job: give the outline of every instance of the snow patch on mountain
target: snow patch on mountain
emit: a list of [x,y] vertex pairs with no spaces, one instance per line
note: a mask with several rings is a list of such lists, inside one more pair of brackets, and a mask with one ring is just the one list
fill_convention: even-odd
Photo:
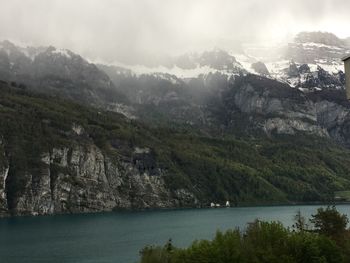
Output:
[[253,57],[246,54],[232,54],[243,67],[246,70],[250,73],[256,73],[254,69],[252,68],[252,64],[258,62],[258,59]]
[[336,50],[343,50],[343,48],[336,46],[328,45],[320,43],[308,42],[306,43],[302,43],[303,48],[307,50],[308,49],[320,48],[324,48]]
[[[180,79],[196,78],[201,75],[206,75],[212,73],[219,72],[223,74],[231,75],[233,74],[232,70],[227,69],[219,70],[206,65],[204,66],[197,65],[195,68],[187,69],[181,68],[177,66],[169,67],[162,66],[154,67],[150,67],[142,65],[127,65],[116,62],[114,63],[110,63],[106,65],[120,67],[126,70],[130,70],[132,72],[137,76],[145,75],[153,75],[160,76],[166,74],[173,75]],[[240,68],[245,69],[244,67],[240,66]]]
[[[114,66],[123,68],[127,70],[129,70],[137,76],[140,76],[145,74],[148,75],[152,75],[154,74],[159,76],[161,74],[168,74],[177,76],[179,78],[193,78],[197,77],[202,74],[207,74],[213,71],[213,69],[207,66],[201,67],[197,67],[193,69],[184,69],[177,66],[170,68],[164,66],[150,67],[142,65],[128,65],[115,62],[116,63],[111,63],[107,65],[110,66]],[[121,70],[120,73],[124,73]]]
[[65,49],[59,49],[55,48],[51,53],[62,56],[69,58],[71,58],[71,52],[69,50]]

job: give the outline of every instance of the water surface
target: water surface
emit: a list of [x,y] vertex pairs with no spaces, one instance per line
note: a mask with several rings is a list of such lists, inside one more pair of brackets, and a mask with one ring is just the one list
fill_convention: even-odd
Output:
[[[256,207],[209,209],[168,210],[159,211],[123,212],[92,214],[47,216],[39,217],[24,217],[0,219],[0,263],[21,263],[26,262],[35,263],[40,262],[67,263],[130,263],[137,262],[139,257],[138,252],[144,246],[150,244],[163,244],[171,237],[175,246],[186,246],[196,239],[211,239],[217,230],[224,230],[237,227],[243,228],[246,224],[257,218],[264,220],[277,220],[287,225],[292,225],[294,216],[299,209],[307,217],[316,212],[318,206],[276,206],[272,207]],[[350,216],[350,205],[338,205],[338,210]]]

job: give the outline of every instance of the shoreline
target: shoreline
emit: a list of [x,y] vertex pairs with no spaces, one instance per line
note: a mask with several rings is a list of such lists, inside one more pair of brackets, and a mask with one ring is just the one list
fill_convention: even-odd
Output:
[[26,213],[13,215],[9,214],[0,214],[0,219],[11,218],[17,218],[40,217],[46,217],[66,215],[75,215],[96,214],[113,213],[138,212],[142,212],[165,211],[170,211],[194,209],[202,210],[203,209],[217,209],[238,208],[261,207],[270,207],[303,206],[313,206],[320,205],[318,206],[346,205],[350,205],[350,201],[324,202],[318,201],[313,202],[300,202],[262,203],[256,203],[258,204],[250,203],[242,203],[238,205],[232,206],[234,205],[228,206],[212,207],[208,205],[206,206],[180,207],[163,207],[141,208],[116,208],[112,210],[91,211],[79,212],[56,213],[48,214],[34,214]]

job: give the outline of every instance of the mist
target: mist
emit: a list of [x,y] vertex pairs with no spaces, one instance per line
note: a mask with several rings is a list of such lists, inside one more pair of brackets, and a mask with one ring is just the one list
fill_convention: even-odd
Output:
[[0,26],[0,39],[7,39],[33,46],[50,45],[69,49],[91,59],[109,62],[117,61],[130,64],[142,63],[150,59],[155,59],[166,56],[172,56],[187,52],[200,51],[217,47],[228,49],[240,43],[281,43],[289,40],[300,31],[328,31],[334,33],[340,37],[346,37],[350,36],[349,18],[350,2],[346,0],[263,0],[172,0],[49,0],[0,0],[1,7]]

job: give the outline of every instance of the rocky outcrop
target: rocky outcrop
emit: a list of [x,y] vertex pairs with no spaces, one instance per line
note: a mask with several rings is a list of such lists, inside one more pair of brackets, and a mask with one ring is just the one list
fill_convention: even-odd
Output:
[[346,45],[346,41],[340,39],[332,33],[320,32],[300,32],[295,38],[294,42],[289,44],[286,50],[285,57],[299,63],[309,63],[313,64],[321,61],[325,61],[330,63],[335,62],[337,63],[342,56],[347,53],[348,49]]
[[235,73],[244,72],[246,71],[242,69],[242,65],[232,56],[225,51],[220,49],[214,49],[213,51],[209,51],[203,52],[199,58],[199,62],[200,66],[208,66],[214,69],[219,70],[226,70]]
[[6,190],[6,181],[8,174],[8,167],[4,166],[6,167],[2,167],[2,169],[0,172],[0,215],[2,214],[6,214],[7,212],[7,207]]
[[300,85],[299,87],[305,91],[310,91],[323,89],[342,89],[344,86],[345,82],[343,78],[344,73],[341,70],[337,73],[332,73],[332,74],[324,70],[322,67],[318,66],[316,71],[315,71],[311,73],[306,73],[299,75],[298,76],[300,80]]
[[0,206],[2,215],[7,214],[21,215],[28,214],[35,215],[105,211],[110,211],[116,209],[127,209],[166,208],[182,206],[195,206],[197,201],[194,195],[183,189],[172,192],[166,187],[164,180],[166,172],[156,167],[150,151],[142,151],[136,148],[132,160],[127,161],[111,158],[94,145],[79,145],[72,147],[53,148],[51,152],[42,152],[40,169],[36,175],[27,171],[24,178],[24,187],[20,195],[16,197],[12,207],[7,207],[6,196],[6,177],[11,167],[3,167],[0,176]]
[[328,136],[328,134],[327,130],[317,125],[312,124],[308,122],[298,120],[294,119],[272,118],[271,118],[266,121],[264,125],[264,129],[267,134],[271,134],[271,132],[275,132],[278,134],[284,134],[295,135],[297,131],[298,132],[303,132],[316,135],[319,136]]
[[251,66],[254,71],[259,74],[263,76],[269,76],[270,74],[266,66],[263,62],[259,61],[257,62],[252,64]]
[[339,47],[345,46],[345,41],[337,37],[335,34],[327,32],[301,32],[297,34],[295,38],[295,42],[300,43],[317,43],[332,46],[341,46]]
[[[224,110],[228,115],[226,122],[230,125],[234,124],[233,129],[251,129],[262,131],[268,135],[273,133],[282,134],[288,134],[305,133],[323,137],[328,137],[342,144],[350,145],[349,137],[350,109],[350,103],[346,100],[342,90],[324,91],[315,92],[306,94],[276,81],[261,77],[250,75],[249,76],[236,79],[235,83],[230,90],[223,93],[224,106]],[[242,114],[246,116],[245,121],[242,121]]]
[[345,92],[341,90],[331,90],[329,91],[321,91],[309,94],[308,96],[314,105],[316,111],[317,121],[319,125],[326,128],[331,138],[337,142],[348,147],[350,146],[350,131],[349,127],[350,119],[350,102],[346,99]]
[[343,71],[339,70],[335,72],[331,72],[327,71],[322,67],[318,65],[313,65],[312,71],[308,64],[298,64],[291,62],[288,68],[283,69],[283,74],[280,75],[280,80],[287,83],[293,87],[298,89],[306,93],[315,91],[324,90],[337,90],[344,89],[345,83],[345,75]]
[[288,76],[293,78],[294,77],[298,77],[299,75],[299,71],[296,64],[293,62],[291,62],[287,70],[286,71],[286,72]]
[[19,47],[8,41],[4,41],[0,43],[0,78],[7,81],[14,81],[25,84],[27,88],[44,93],[52,95],[56,95],[82,102],[92,104],[98,106],[102,106],[117,102],[125,102],[125,96],[118,92],[116,88],[108,76],[95,65],[89,62],[80,56],[66,49],[59,49],[51,46],[38,48],[30,47]]

